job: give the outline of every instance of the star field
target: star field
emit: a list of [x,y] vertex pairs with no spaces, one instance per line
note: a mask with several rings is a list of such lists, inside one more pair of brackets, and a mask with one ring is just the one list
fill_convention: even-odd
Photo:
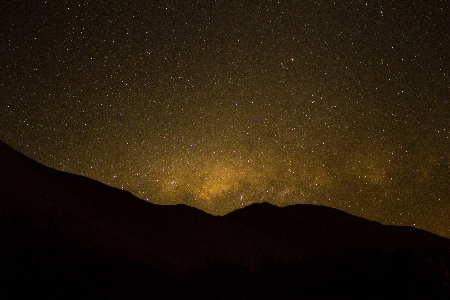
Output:
[[450,6],[448,2],[344,1],[152,1],[138,4],[109,1],[48,1],[14,1],[1,9],[0,122],[0,139],[26,155],[53,168],[83,175],[126,190],[147,201],[160,204],[183,203],[220,215],[255,202],[267,201],[281,206],[299,203],[310,203],[329,206],[387,224],[415,226],[450,238]]

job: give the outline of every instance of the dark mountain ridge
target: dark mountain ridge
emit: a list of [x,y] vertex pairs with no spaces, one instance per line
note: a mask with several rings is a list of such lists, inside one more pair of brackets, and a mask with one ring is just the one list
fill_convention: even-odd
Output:
[[2,298],[44,297],[49,298],[186,298],[261,299],[298,297],[308,299],[370,298],[447,299],[450,295],[450,240],[422,230],[407,227],[387,226],[326,207],[310,205],[294,205],[281,208],[267,203],[253,204],[222,217],[214,216],[185,205],[164,206],[148,203],[126,192],[85,177],[54,170],[28,158],[0,141],[0,280]]
[[414,249],[414,252],[423,254],[431,252],[438,253],[445,255],[448,248],[441,245],[449,245],[449,240],[424,230],[403,226],[393,226],[385,225],[346,213],[333,208],[308,204],[287,206],[282,208],[266,203],[258,203],[229,213],[226,217],[255,228],[266,235],[279,237],[288,244],[304,249],[306,255],[311,257],[338,256],[351,251],[375,251],[380,253],[389,254],[402,250]]

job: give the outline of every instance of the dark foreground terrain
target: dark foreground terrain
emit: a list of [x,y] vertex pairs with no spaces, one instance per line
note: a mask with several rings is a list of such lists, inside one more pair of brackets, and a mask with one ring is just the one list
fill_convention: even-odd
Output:
[[32,161],[0,141],[0,299],[261,299],[450,299],[450,240],[419,229],[383,225],[330,208],[310,205],[295,205],[281,208],[265,203],[251,205],[222,217],[213,216],[185,205],[163,206],[147,203],[125,192],[81,176],[57,171]]

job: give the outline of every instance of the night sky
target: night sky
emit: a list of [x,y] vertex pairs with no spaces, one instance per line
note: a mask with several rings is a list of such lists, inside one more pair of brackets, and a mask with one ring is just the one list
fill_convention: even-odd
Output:
[[148,1],[42,1],[9,1],[1,6],[0,105],[0,139],[31,158],[56,169],[83,175],[126,190],[147,201],[160,204],[185,203],[218,216],[252,203],[265,201],[281,206],[300,203],[310,203],[329,206],[382,223],[413,226],[450,238],[450,2],[444,1]]

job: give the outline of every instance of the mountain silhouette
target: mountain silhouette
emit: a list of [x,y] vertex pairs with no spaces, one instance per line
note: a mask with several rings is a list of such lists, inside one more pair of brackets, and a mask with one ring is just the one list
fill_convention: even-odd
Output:
[[281,208],[267,203],[258,203],[232,212],[222,217],[210,215],[200,210],[184,205],[165,206],[148,203],[126,192],[82,176],[54,170],[23,155],[0,141],[0,298],[5,299],[32,298],[83,299],[262,299],[287,298],[312,299],[387,299],[448,299],[450,295],[450,240],[422,230],[408,227],[388,226],[348,214],[332,208],[310,205],[293,205]]

